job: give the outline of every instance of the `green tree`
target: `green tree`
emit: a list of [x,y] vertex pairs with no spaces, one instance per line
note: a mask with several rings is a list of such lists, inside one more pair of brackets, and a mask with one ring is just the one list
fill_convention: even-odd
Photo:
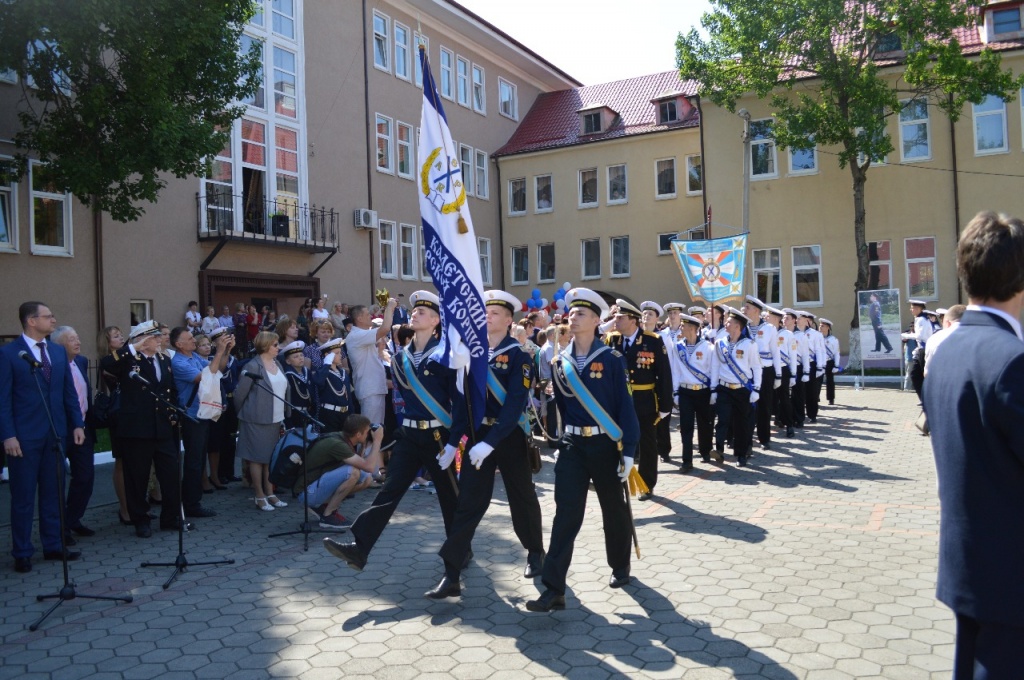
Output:
[[17,72],[23,95],[16,108],[20,127],[15,133],[16,158],[2,169],[6,179],[16,179],[25,172],[29,157],[49,163],[46,179],[121,222],[134,221],[145,211],[139,202],[155,202],[168,174],[179,178],[206,174],[206,160],[225,147],[232,122],[243,110],[235,103],[257,91],[261,69],[257,45],[247,54],[239,50],[241,30],[256,9],[251,0],[0,0],[0,69]]
[[883,157],[894,149],[885,121],[909,106],[933,105],[955,122],[968,102],[979,103],[988,94],[1011,101],[1022,80],[1002,69],[1000,55],[988,49],[966,57],[957,38],[960,29],[976,30],[987,0],[954,0],[947,2],[912,0],[785,0],[776,3],[759,0],[711,0],[712,10],[701,18],[707,39],[694,29],[676,39],[677,63],[683,77],[697,80],[702,96],[733,112],[738,99],[750,93],[770,102],[775,120],[771,131],[779,148],[810,149],[816,144],[837,147],[838,163],[851,172],[854,210],[853,222],[857,259],[856,291],[868,288],[869,254],[865,236],[866,216],[864,189],[871,160]]

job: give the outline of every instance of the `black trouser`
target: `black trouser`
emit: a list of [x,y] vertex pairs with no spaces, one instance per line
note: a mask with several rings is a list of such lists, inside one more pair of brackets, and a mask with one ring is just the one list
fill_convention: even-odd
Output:
[[417,476],[421,467],[427,468],[435,485],[447,537],[457,504],[458,489],[454,479],[454,462],[448,470],[441,470],[435,458],[448,440],[449,433],[447,429],[437,428],[440,438],[440,443],[433,438],[434,429],[421,430],[401,427],[403,433],[396,443],[389,463],[386,481],[369,508],[360,513],[350,529],[359,548],[368,556],[408,489]]
[[161,526],[172,526],[180,519],[179,488],[180,475],[178,458],[179,444],[175,436],[162,439],[121,438],[125,450],[122,461],[125,489],[126,503],[132,523],[137,526],[149,524],[147,495],[151,466],[155,467],[156,476],[160,486],[162,497],[160,521]]
[[85,442],[81,445],[77,445],[69,440],[66,445],[66,453],[69,463],[71,475],[67,488],[66,513],[65,517],[66,529],[81,527],[81,520],[87,508],[93,492],[95,474],[94,467],[94,437],[87,434]]
[[182,439],[184,446],[184,456],[181,491],[183,504],[187,512],[197,509],[201,503],[203,493],[202,482],[202,474],[207,454],[207,449],[211,420],[200,420],[193,422],[187,419],[183,419],[182,430]]
[[707,459],[712,447],[712,431],[713,425],[712,412],[710,404],[711,389],[690,390],[681,387],[677,392],[677,401],[679,408],[680,430],[683,447],[683,465],[688,466],[693,464],[693,436],[695,420],[698,440],[698,451],[702,458]]
[[656,420],[659,415],[653,390],[641,390],[633,392],[633,400],[640,427],[640,438],[637,450],[636,464],[640,475],[650,491],[654,491],[658,477],[658,466],[659,458]]
[[826,389],[826,395],[827,401],[831,404],[835,398],[835,377],[833,372],[835,368],[835,360],[828,360],[826,366],[824,378]]
[[582,526],[585,514],[589,483],[593,481],[601,508],[605,538],[606,557],[614,575],[621,577],[630,574],[631,526],[623,485],[618,476],[620,454],[617,444],[605,435],[586,437],[578,435],[567,435],[563,438],[560,454],[555,466],[555,498],[556,508],[547,556],[544,562],[542,580],[545,587],[563,595],[566,588],[566,577],[572,557],[574,542]]
[[[439,552],[445,564],[446,575],[457,580],[470,551],[473,537],[492,500],[496,469],[500,471],[506,491],[514,531],[522,546],[530,553],[543,553],[543,543],[541,513],[528,460],[526,434],[517,426],[511,434],[500,442],[477,470],[466,457],[463,462],[460,477],[460,492],[454,517],[447,538]],[[478,440],[483,440],[489,428],[485,427],[478,434]]]
[[805,418],[805,405],[806,385],[803,381],[804,372],[802,363],[798,362],[797,367],[796,382],[791,391],[791,399],[794,425],[798,427],[803,427]]
[[783,427],[794,427],[793,405],[791,399],[791,392],[797,388],[790,388],[791,373],[788,365],[784,365],[782,369],[781,380],[781,385],[779,389],[775,391],[775,396],[777,401],[779,421]]
[[879,352],[883,345],[886,349],[887,353],[892,351],[892,347],[882,328],[878,326],[873,328],[875,336],[875,345],[874,352]]
[[821,379],[817,375],[818,368],[815,361],[810,361],[810,375],[809,380],[805,385],[805,405],[807,418],[813,421],[817,419],[820,396]]
[[671,408],[668,408],[668,415],[658,421],[656,428],[657,446],[659,456],[666,462],[670,460],[670,454],[672,446],[671,441],[671,418],[672,420]]
[[1024,642],[1024,627],[1007,624],[981,621],[963,614],[956,613],[956,622],[955,661],[952,678],[956,680],[1009,680],[1020,677],[1020,649]]
[[217,474],[218,479],[223,483],[235,475],[236,436],[238,428],[238,417],[232,402],[231,395],[226,396],[227,407],[212,427],[211,432],[211,443],[210,450],[218,451],[220,455]]
[[774,384],[776,377],[774,366],[762,367],[762,377],[760,391],[760,398],[756,405],[756,415],[758,440],[762,445],[770,443],[772,424],[772,417],[774,402]]
[[343,425],[349,414],[347,411],[345,412],[336,411],[326,408],[322,405],[319,411],[319,415],[318,419],[324,424],[322,431],[323,434],[330,433],[341,432]]
[[914,350],[912,354],[912,358],[908,368],[909,375],[914,390],[920,401],[922,397],[922,393],[924,377],[924,350],[919,347]]
[[751,391],[743,387],[731,389],[720,385],[717,391],[718,396],[716,406],[718,420],[716,441],[720,442],[724,440],[725,435],[731,424],[733,435],[733,445],[734,453],[738,459],[745,460],[749,454],[752,444],[753,433],[752,406],[749,402]]

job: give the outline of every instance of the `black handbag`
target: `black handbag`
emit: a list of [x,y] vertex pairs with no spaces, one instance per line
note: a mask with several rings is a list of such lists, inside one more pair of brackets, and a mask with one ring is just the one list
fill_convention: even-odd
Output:
[[110,428],[116,427],[119,412],[121,403],[121,395],[120,388],[116,387],[113,392],[97,392],[94,398],[91,413],[93,427],[97,429]]

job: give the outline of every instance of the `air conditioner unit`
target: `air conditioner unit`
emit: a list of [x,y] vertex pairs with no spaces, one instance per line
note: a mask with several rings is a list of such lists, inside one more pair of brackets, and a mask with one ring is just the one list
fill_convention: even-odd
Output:
[[354,212],[354,227],[360,229],[376,229],[378,226],[378,217],[376,211],[368,209],[356,209]]

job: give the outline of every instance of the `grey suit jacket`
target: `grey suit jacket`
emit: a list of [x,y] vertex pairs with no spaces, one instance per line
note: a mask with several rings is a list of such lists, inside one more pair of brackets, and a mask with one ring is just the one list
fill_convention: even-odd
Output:
[[[234,392],[234,404],[240,420],[258,424],[269,425],[278,422],[273,419],[275,398],[267,390],[254,386],[254,381],[245,374],[245,372],[261,375],[260,382],[269,389],[269,375],[259,357],[255,357],[244,366],[243,371],[239,378],[237,387]],[[285,404],[285,416],[290,415],[290,408]],[[290,387],[286,393],[285,400],[290,399]]]

